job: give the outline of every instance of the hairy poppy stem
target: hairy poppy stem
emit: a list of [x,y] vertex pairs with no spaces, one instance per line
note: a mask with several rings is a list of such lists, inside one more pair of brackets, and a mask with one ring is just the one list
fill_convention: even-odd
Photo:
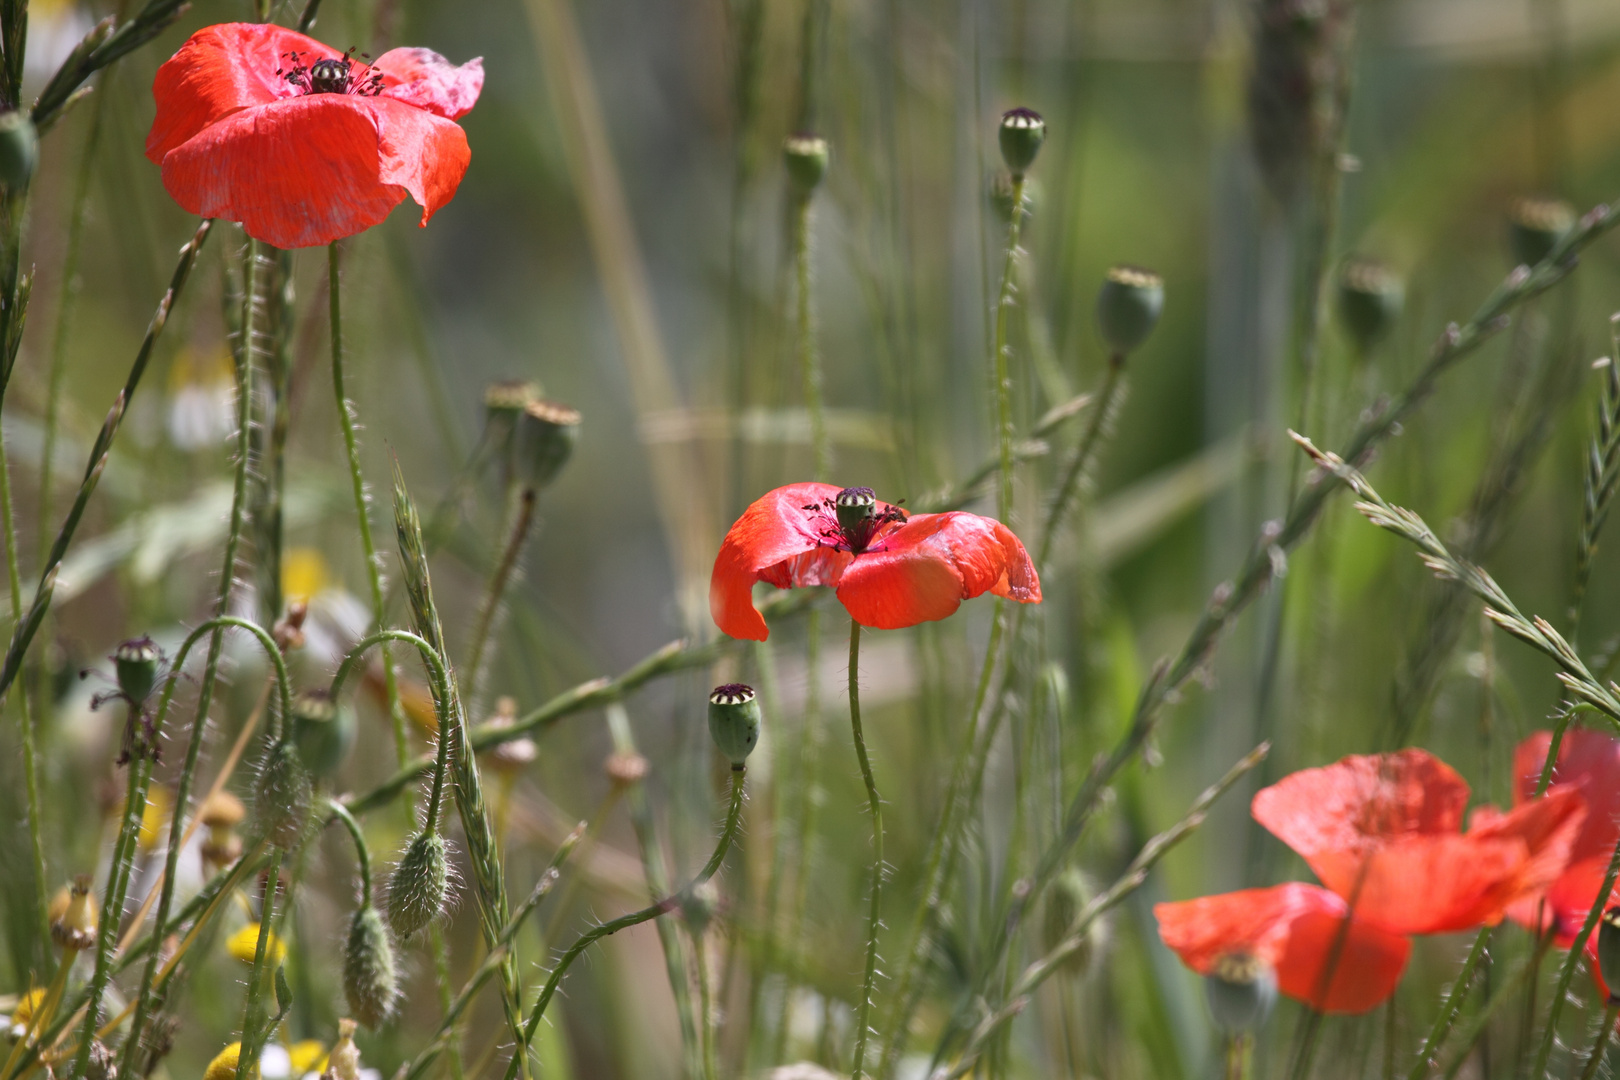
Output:
[[1581,1080],[1594,1080],[1599,1066],[1603,1059],[1605,1050],[1616,1022],[1617,1015],[1620,1011],[1620,1000],[1611,998],[1605,1009],[1597,1036],[1581,1076]]
[[240,1076],[258,1076],[257,1066],[264,1040],[264,1033],[259,1031],[264,968],[272,933],[275,899],[284,852],[277,846],[271,854],[259,919],[259,929],[253,961],[247,987],[238,1070]]
[[1549,1013],[1546,1019],[1543,1038],[1537,1053],[1534,1069],[1529,1075],[1533,1077],[1544,1077],[1557,1032],[1557,1022],[1576,968],[1584,958],[1586,945],[1603,913],[1620,874],[1620,844],[1616,844],[1605,877],[1584,923],[1570,946],[1564,962],[1560,968],[1556,985],[1549,1001]]
[[1015,277],[1026,185],[1025,175],[1020,171],[1012,177],[1011,206],[1003,268],[996,308],[992,365],[998,434],[999,465],[998,516],[1003,523],[1010,523],[1013,483],[1011,380],[1009,370],[1008,313],[1015,301],[1016,288]]
[[869,1023],[878,956],[878,938],[881,922],[881,890],[884,874],[883,833],[880,796],[876,786],[864,737],[859,700],[859,649],[861,625],[852,618],[851,623],[848,674],[849,701],[853,740],[867,793],[873,826],[873,870],[869,904],[866,951],[862,992],[856,1010],[854,1055],[851,1075],[853,1080],[859,1080],[864,1074],[864,1059],[870,1032]]
[[809,420],[813,467],[812,478],[818,481],[826,481],[831,465],[823,402],[823,373],[814,335],[814,313],[811,288],[812,272],[810,244],[812,193],[807,191],[797,196],[794,217],[793,252],[796,280],[795,315],[796,340],[804,398]]
[[1094,462],[1099,443],[1110,430],[1121,403],[1126,356],[1117,352],[1110,356],[1106,377],[1089,421],[1066,467],[1064,475],[1042,528],[1035,563],[1037,569],[1044,569],[1048,562],[1055,537],[1084,477]]
[[526,486],[518,494],[516,513],[499,561],[492,572],[478,611],[473,638],[469,648],[467,665],[469,693],[468,698],[477,709],[486,671],[486,648],[499,612],[502,600],[533,523],[538,494],[534,487]]
[[329,807],[332,817],[341,823],[348,832],[356,849],[357,869],[361,884],[361,894],[360,907],[370,907],[372,900],[372,885],[370,852],[363,833],[356,819],[337,800],[329,800]]

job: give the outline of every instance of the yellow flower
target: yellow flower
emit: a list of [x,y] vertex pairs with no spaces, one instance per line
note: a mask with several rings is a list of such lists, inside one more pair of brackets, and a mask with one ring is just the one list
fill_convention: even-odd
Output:
[[326,1069],[328,1056],[325,1046],[318,1040],[311,1039],[298,1042],[288,1048],[292,1076],[296,1078],[313,1071],[318,1072]]
[[[240,1042],[234,1042],[225,1047],[209,1064],[205,1072],[203,1080],[236,1080],[241,1048]],[[255,1077],[259,1070],[254,1069]]]
[[[227,948],[231,955],[241,962],[251,965],[255,958],[261,926],[259,922],[249,922],[228,939]],[[272,932],[267,942],[266,957],[271,971],[280,965],[285,957],[286,947],[279,937]]]
[[172,798],[167,788],[163,785],[154,783],[150,786],[140,825],[138,841],[141,850],[147,852],[155,849],[164,831],[169,824],[172,813]]
[[9,1034],[14,1039],[22,1038],[27,1033],[36,1013],[45,996],[45,989],[36,987],[20,997],[11,1014]]
[[307,603],[318,593],[327,588],[330,582],[330,574],[328,564],[318,550],[306,547],[296,547],[284,552],[282,564],[282,591],[287,602],[301,601]]

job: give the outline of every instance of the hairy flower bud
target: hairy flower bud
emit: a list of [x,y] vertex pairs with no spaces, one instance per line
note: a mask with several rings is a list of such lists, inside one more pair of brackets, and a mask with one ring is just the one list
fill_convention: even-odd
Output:
[[714,689],[709,698],[708,722],[712,738],[721,752],[735,767],[740,769],[758,742],[761,719],[761,709],[754,689],[744,684],[725,684]]
[[538,400],[528,404],[518,420],[516,456],[519,476],[526,487],[538,491],[549,485],[561,471],[571,456],[582,416],[577,410],[550,401]]
[[1008,111],[1001,118],[998,135],[1001,153],[1008,170],[1016,178],[1027,172],[1039,153],[1046,136],[1046,126],[1042,117],[1031,109],[1020,107]]
[[19,191],[27,187],[37,167],[39,155],[39,141],[37,129],[26,113],[15,111],[0,115],[0,184],[9,190]]
[[302,838],[309,818],[313,794],[310,774],[300,759],[293,741],[283,738],[271,748],[255,782],[254,802],[257,827],[267,842],[287,850],[295,848]]
[[346,1000],[352,1014],[368,1029],[377,1029],[389,1019],[397,1001],[399,986],[392,944],[382,917],[375,908],[367,904],[356,911],[351,919],[343,960],[343,981]]
[[449,888],[449,872],[446,842],[437,832],[425,832],[413,838],[390,880],[387,901],[388,922],[397,936],[405,938],[426,926],[445,910]]
[[1157,324],[1163,308],[1164,292],[1162,279],[1154,272],[1134,267],[1121,265],[1110,268],[1098,295],[1097,314],[1100,337],[1115,355],[1123,356],[1133,351],[1143,343]]
[[143,637],[125,641],[118,646],[113,655],[119,690],[130,702],[138,706],[149,696],[156,683],[161,653],[150,637]]
[[825,139],[810,133],[800,133],[788,137],[783,143],[783,161],[795,191],[802,199],[814,191],[824,177],[829,161],[829,147]]
[[308,689],[297,695],[292,704],[293,731],[299,757],[307,768],[317,776],[329,776],[336,772],[348,755],[355,741],[357,725],[353,709],[334,701],[329,692],[323,689]]
[[1373,259],[1354,257],[1345,262],[1340,271],[1338,293],[1338,312],[1345,330],[1359,352],[1365,353],[1391,330],[1401,314],[1404,302],[1404,288],[1400,279],[1385,264]]
[[1561,200],[1542,197],[1525,197],[1515,200],[1509,211],[1509,238],[1511,252],[1516,264],[1532,266],[1542,261],[1575,223],[1576,215],[1572,206]]
[[1263,1023],[1274,1005],[1277,993],[1277,983],[1274,971],[1252,954],[1234,953],[1219,958],[1205,980],[1206,996],[1214,1022],[1223,1030],[1236,1033],[1252,1031]]
[[48,923],[52,939],[62,950],[75,952],[90,949],[94,944],[99,925],[96,901],[90,892],[91,880],[90,875],[78,875],[70,886],[58,892],[49,906]]

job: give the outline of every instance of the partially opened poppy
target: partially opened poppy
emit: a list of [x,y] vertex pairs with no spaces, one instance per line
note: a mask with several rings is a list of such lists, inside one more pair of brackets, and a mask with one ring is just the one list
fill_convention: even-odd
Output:
[[1042,597],[1037,573],[1022,543],[998,521],[965,512],[908,515],[898,507],[876,500],[871,488],[838,488],[828,484],[801,483],[775,489],[752,504],[726,534],[712,572],[710,602],[712,617],[722,631],[733,637],[765,641],[769,630],[750,599],[752,586],[760,580],[784,589],[816,585],[830,586],[859,625],[893,630],[950,616],[964,600],[988,592],[1024,603],[1038,603]]
[[480,59],[457,67],[426,48],[395,48],[368,64],[292,30],[268,24],[228,23],[199,29],[158,71],[153,85],[158,110],[145,147],[148,158],[161,166],[166,189],[188,212],[240,222],[249,236],[282,248],[322,245],[376,225],[408,194],[423,208],[422,225],[454,195],[471,157],[464,131],[454,122],[472,108],[484,84]]
[[1411,949],[1409,940],[1353,914],[1344,899],[1321,887],[1301,882],[1155,905],[1161,939],[1193,970],[1208,977],[1232,960],[1255,961],[1274,970],[1281,993],[1326,1012],[1359,1013],[1372,1009],[1391,996],[1401,977]]
[[1300,771],[1257,793],[1251,806],[1254,818],[1304,858],[1326,887],[1351,903],[1358,916],[1398,934],[1445,933],[1498,922],[1513,902],[1546,889],[1562,872],[1586,811],[1584,801],[1574,788],[1561,788],[1503,814],[1489,807],[1476,814],[1469,830],[1460,832],[1470,789],[1459,775],[1424,750],[1410,749],[1391,754],[1347,757],[1332,765]]

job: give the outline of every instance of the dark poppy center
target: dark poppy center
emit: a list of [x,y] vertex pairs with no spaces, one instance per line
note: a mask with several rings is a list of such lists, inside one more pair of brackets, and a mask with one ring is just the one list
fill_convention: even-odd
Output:
[[343,93],[347,91],[350,81],[350,70],[347,60],[324,59],[315,63],[310,69],[308,92],[313,94],[326,93]]
[[294,51],[282,55],[283,65],[276,69],[276,74],[282,76],[303,95],[324,94],[352,94],[362,96],[375,96],[383,90],[381,73],[354,59],[355,50],[351,49],[338,58],[321,58],[312,63],[305,63],[305,54]]
[[805,511],[813,514],[821,544],[856,554],[865,552],[889,525],[906,519],[905,512],[893,506],[880,510],[873,489],[866,487],[843,488],[837,495],[803,507]]

